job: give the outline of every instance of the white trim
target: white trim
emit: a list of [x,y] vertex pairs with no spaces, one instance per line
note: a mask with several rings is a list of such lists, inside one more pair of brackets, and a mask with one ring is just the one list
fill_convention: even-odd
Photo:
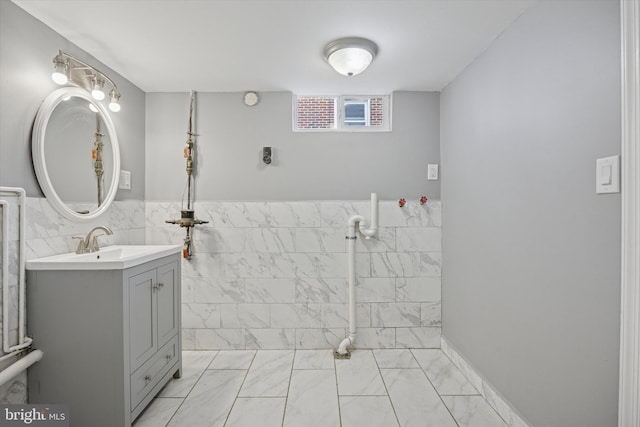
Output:
[[467,379],[480,393],[484,399],[496,412],[505,422],[510,427],[531,427],[510,403],[490,384],[483,378],[467,360],[441,335],[441,350],[461,372]]
[[621,303],[620,361],[619,402],[618,427],[640,427],[640,50],[640,0],[621,0],[622,92],[622,248]]

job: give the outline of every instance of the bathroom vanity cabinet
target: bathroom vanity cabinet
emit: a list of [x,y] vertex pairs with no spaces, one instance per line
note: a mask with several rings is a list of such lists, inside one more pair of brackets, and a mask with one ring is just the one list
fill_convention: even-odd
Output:
[[128,427],[172,377],[180,377],[182,368],[180,318],[180,257],[177,253],[125,269],[97,270],[27,270],[28,333],[33,339],[33,346],[44,351],[44,358],[29,369],[28,376],[29,403],[56,403],[69,405],[71,427]]

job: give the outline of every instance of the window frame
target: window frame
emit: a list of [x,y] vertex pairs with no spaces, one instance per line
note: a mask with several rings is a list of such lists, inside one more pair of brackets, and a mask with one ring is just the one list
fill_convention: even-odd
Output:
[[[371,99],[369,98],[361,99],[363,98],[345,98],[343,102],[340,103],[340,108],[339,121],[343,127],[359,126],[366,127],[371,126],[371,106]],[[363,113],[362,120],[353,121],[353,124],[348,124],[348,121],[346,111],[348,105],[363,105]],[[356,124],[361,122],[365,122],[362,124]]]
[[[294,132],[388,132],[392,131],[392,95],[296,95],[294,94],[292,98],[292,127]],[[330,98],[334,99],[334,128],[298,128],[298,98]],[[371,99],[381,98],[383,107],[383,124],[379,126],[366,125],[364,126],[344,125],[345,109],[346,102],[367,102],[367,108],[365,113],[367,122],[370,122],[370,113]]]

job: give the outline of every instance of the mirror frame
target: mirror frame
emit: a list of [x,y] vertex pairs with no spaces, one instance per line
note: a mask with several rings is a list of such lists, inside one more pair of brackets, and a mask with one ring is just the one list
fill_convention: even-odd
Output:
[[[55,90],[44,100],[37,113],[32,134],[32,157],[37,178],[41,188],[51,205],[60,213],[68,219],[78,222],[84,222],[92,220],[103,214],[110,206],[117,192],[120,172],[120,156],[119,145],[115,126],[108,112],[104,106],[93,99],[87,90],[77,87],[64,87]],[[86,214],[81,214],[71,209],[58,195],[49,176],[45,155],[45,141],[47,125],[55,108],[68,97],[76,97],[84,99],[96,107],[107,129],[112,149],[113,174],[103,201],[102,205]]]

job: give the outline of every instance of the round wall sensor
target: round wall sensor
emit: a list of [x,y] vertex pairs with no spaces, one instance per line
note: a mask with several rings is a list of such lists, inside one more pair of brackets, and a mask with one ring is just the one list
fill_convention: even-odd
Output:
[[243,98],[245,105],[250,106],[254,106],[258,103],[259,99],[258,94],[253,91],[249,91],[244,94],[244,98]]

